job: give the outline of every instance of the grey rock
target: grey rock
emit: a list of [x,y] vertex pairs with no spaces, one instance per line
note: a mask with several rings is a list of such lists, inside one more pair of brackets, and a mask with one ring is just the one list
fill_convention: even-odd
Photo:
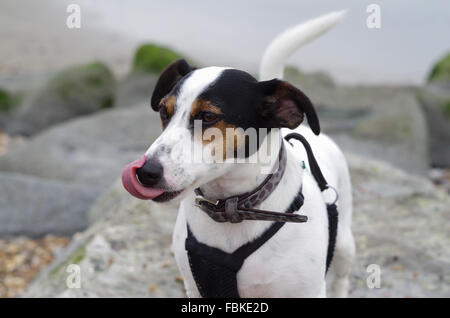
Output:
[[124,78],[120,80],[117,86],[116,99],[116,103],[117,107],[129,107],[129,105],[134,105],[141,102],[146,103],[150,106],[150,98],[158,78],[155,74],[147,73],[133,72]]
[[119,176],[125,164],[139,158],[161,132],[161,124],[157,114],[153,112],[148,104],[122,109],[115,109],[88,116],[57,125],[32,138],[28,142],[9,149],[7,154],[0,158],[0,171],[11,171],[49,179],[90,184],[101,188],[108,187]]
[[34,177],[18,174],[1,172],[0,177],[0,236],[22,235],[31,236],[42,236],[47,234],[68,235],[85,229],[88,224],[87,210],[100,194],[98,188],[91,186],[46,180]]
[[323,131],[330,135],[344,150],[389,162],[408,172],[426,176],[429,166],[427,123],[422,109],[417,101],[414,88],[404,87],[392,87],[372,86],[368,87],[358,86],[349,87],[345,86],[337,86],[321,82],[314,76],[301,76],[287,78],[303,91],[312,101],[318,112]]
[[306,73],[302,72],[294,66],[286,66],[284,73],[284,78],[288,81],[295,84],[296,86],[309,91],[310,90],[306,88],[319,87],[322,89],[325,88],[333,88],[337,86],[334,81],[330,75],[324,72],[310,72]]
[[[129,197],[119,182],[98,201],[89,212],[94,215],[102,215],[100,219],[84,232],[77,235],[64,254],[59,257],[50,267],[46,269],[30,287],[24,297],[184,297],[183,285],[171,251],[171,232],[176,216],[176,209],[161,209],[152,205],[147,201],[142,201]],[[81,289],[71,289],[67,287],[66,282],[68,276],[67,269],[70,264],[76,264],[80,265],[81,281]]]
[[72,118],[92,113],[102,109],[109,108],[114,105],[114,95],[116,82],[114,76],[105,64],[98,63],[85,64],[87,65],[74,66],[60,72],[55,75],[44,85],[39,89],[25,98],[24,102],[16,111],[10,123],[6,125],[6,130],[11,134],[32,135],[54,124],[65,121]]
[[446,83],[440,83],[430,84],[419,90],[417,94],[426,115],[429,129],[429,147],[431,163],[433,166],[444,167],[450,166],[450,82]]
[[[450,297],[450,239],[448,235],[450,231],[450,196],[442,189],[436,187],[424,178],[407,174],[389,165],[360,157],[348,155],[353,186],[354,205],[353,230],[357,245],[357,260],[352,273],[352,297]],[[372,289],[368,288],[366,282],[369,275],[366,268],[371,264],[378,264],[381,270],[381,287]]]
[[[351,273],[351,297],[450,297],[450,289],[449,216],[450,196],[423,178],[409,175],[390,165],[353,155],[348,155],[352,175],[354,199],[354,216],[353,227],[357,245],[357,259]],[[148,202],[134,199],[123,190],[118,182],[96,202],[88,214],[93,222],[89,229],[77,236],[65,253],[40,275],[24,295],[30,297],[183,297],[182,283],[175,279],[179,275],[170,248],[171,236],[176,213],[175,208],[162,209]],[[68,264],[77,263],[81,270],[81,289],[69,289],[66,284]],[[369,274],[366,270],[369,264],[378,264],[381,269],[381,289],[369,289],[365,283]]]

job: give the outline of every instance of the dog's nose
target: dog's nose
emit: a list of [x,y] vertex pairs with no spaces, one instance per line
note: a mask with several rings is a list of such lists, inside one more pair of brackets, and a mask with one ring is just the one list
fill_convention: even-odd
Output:
[[163,167],[161,164],[158,160],[147,160],[144,165],[140,168],[136,170],[136,174],[141,184],[148,187],[155,186],[161,179],[163,175]]

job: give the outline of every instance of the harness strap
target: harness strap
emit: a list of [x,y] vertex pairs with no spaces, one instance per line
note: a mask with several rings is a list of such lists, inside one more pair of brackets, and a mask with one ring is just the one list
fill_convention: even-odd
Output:
[[327,273],[332,261],[334,253],[337,235],[338,217],[338,212],[336,204],[327,204],[328,221],[329,221],[328,227],[329,231],[329,240],[327,253],[326,266],[326,273]]
[[[283,226],[286,222],[274,222],[270,227],[261,234],[258,238],[243,245],[230,254],[219,249],[209,246],[198,241],[187,223],[187,238],[185,242],[185,248],[187,251],[191,271],[201,296],[211,298],[238,298],[237,279],[236,275],[242,266],[246,258],[252,254],[277,233]],[[299,210],[303,204],[304,200],[301,187],[300,189],[288,208],[285,213],[292,213]]]
[[[291,133],[287,135],[286,134],[285,139],[289,142],[290,139],[294,139],[300,141],[303,145],[307,153],[309,163],[311,172],[317,183],[322,192],[330,187],[325,179],[317,162],[312,151],[311,147],[306,139],[301,135],[297,133]],[[334,203],[326,204],[328,217],[329,240],[327,253],[326,266],[326,274],[332,261],[336,242],[338,221],[338,214],[337,207],[335,203],[337,200],[337,195]]]
[[290,133],[284,137],[286,141],[290,142],[288,141],[291,139],[295,139],[301,142],[303,145],[307,153],[309,163],[311,172],[317,183],[321,191],[323,191],[329,188],[329,186],[323,175],[319,166],[312,151],[311,147],[307,140],[301,135],[297,133]]
[[[219,297],[238,298],[237,275],[246,258],[252,254],[277,233],[287,221],[292,219],[286,216],[301,216],[292,212],[299,211],[303,204],[304,199],[301,186],[296,196],[285,213],[257,210],[250,206],[237,208],[239,196],[227,198],[221,202],[219,210],[218,205],[203,199],[200,208],[218,222],[239,222],[243,219],[260,219],[254,217],[259,213],[265,213],[262,219],[268,220],[271,213],[275,213],[275,222],[256,239],[241,246],[232,253],[227,253],[217,248],[198,242],[187,223],[187,236],[185,245],[192,274],[198,289],[202,297]],[[322,173],[309,144],[304,137],[296,133],[292,133],[285,136],[285,140],[295,139],[303,143],[306,150],[311,172],[321,191],[330,188]],[[327,204],[329,239],[326,261],[326,274],[333,258],[337,234],[338,216],[337,207],[335,203]],[[205,209],[205,204],[213,204],[215,208],[209,207]],[[245,216],[245,209],[254,213]],[[280,157],[283,157],[283,150],[280,150]],[[198,191],[197,195],[201,195],[200,189]],[[305,215],[303,222],[307,220]]]

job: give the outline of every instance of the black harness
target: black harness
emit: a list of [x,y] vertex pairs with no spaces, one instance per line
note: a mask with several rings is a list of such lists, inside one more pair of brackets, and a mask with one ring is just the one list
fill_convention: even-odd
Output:
[[[191,271],[201,296],[211,298],[239,298],[237,283],[237,274],[246,259],[281,229],[286,222],[295,222],[302,223],[307,221],[307,216],[293,213],[300,209],[304,202],[301,186],[287,210],[283,213],[255,209],[249,206],[252,202],[254,207],[268,197],[282,177],[271,173],[260,186],[253,191],[213,202],[207,199],[197,198],[196,204],[214,220],[218,222],[227,222],[236,223],[245,220],[263,220],[274,221],[271,226],[256,239],[241,246],[232,253],[227,253],[217,248],[198,242],[187,223],[187,236],[185,244]],[[312,152],[310,145],[304,137],[296,133],[292,133],[284,137],[286,140],[295,139],[303,143],[306,150],[311,171],[321,191],[330,188],[323,175]],[[326,262],[326,273],[332,261],[337,233],[338,213],[336,205],[337,195],[335,202],[327,205],[329,225],[329,238]],[[277,173],[283,175],[285,160],[285,151],[283,143],[279,155],[280,166],[278,170],[283,170]],[[200,189],[196,189],[197,196],[202,196]]]

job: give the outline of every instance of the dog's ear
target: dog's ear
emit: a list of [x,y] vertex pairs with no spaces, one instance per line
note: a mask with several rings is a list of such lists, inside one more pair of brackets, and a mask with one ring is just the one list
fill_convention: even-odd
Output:
[[320,135],[320,126],[317,114],[309,98],[301,91],[289,83],[276,79],[259,82],[258,84],[262,90],[263,94],[262,111],[262,115],[270,128],[278,128],[285,127],[293,129],[300,125],[306,114],[309,126],[316,135]]
[[157,82],[151,98],[151,105],[154,111],[159,111],[159,104],[162,98],[168,94],[176,84],[180,80],[187,74],[193,70],[189,65],[184,59],[180,59],[175,61],[170,64],[164,69]]

